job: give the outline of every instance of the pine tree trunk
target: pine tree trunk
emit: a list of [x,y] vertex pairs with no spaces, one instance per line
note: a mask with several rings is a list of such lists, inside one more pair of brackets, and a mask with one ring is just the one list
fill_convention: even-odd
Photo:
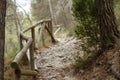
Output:
[[0,0],[0,80],[4,80],[4,52],[5,38],[5,22],[6,8],[6,0]]
[[107,60],[108,60],[108,64],[110,64],[110,73],[114,75],[114,77],[118,80],[120,80],[120,53],[119,46],[120,44],[116,44],[118,45],[116,46],[115,47],[116,43],[117,42],[119,41],[120,33],[118,29],[117,28],[118,26],[116,22],[116,18],[114,13],[113,4],[113,0],[94,0],[96,1],[97,15],[97,19],[99,24],[100,32],[100,33],[101,49],[104,50],[112,48],[110,47],[114,48],[109,52],[109,51],[105,54],[109,53],[107,54],[113,54],[109,57],[113,57],[111,58],[108,57]]
[[113,6],[113,0],[94,0],[96,1],[95,5],[96,4],[97,13],[97,17],[98,23],[100,30],[100,37],[101,47],[102,49],[106,49],[110,47],[114,47],[116,42],[116,37],[117,39],[120,35],[119,34],[118,28],[117,30],[117,25],[115,16]]

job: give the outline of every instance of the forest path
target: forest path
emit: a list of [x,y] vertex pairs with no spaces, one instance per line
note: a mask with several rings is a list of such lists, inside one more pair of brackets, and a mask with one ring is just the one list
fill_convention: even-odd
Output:
[[73,75],[74,70],[72,66],[72,63],[74,59],[74,56],[76,56],[79,50],[78,51],[79,43],[78,45],[79,41],[73,37],[65,37],[63,38],[57,38],[58,41],[60,41],[56,44],[48,48],[46,48],[40,52],[38,53],[40,54],[36,54],[36,58],[35,62],[38,68],[39,74],[39,79],[37,80],[74,80],[74,73]]

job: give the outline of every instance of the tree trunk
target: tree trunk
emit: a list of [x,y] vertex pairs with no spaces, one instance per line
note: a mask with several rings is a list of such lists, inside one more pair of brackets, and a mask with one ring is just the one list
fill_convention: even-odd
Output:
[[118,26],[116,22],[116,18],[114,12],[113,4],[113,0],[95,0],[96,2],[97,14],[97,18],[99,25],[98,23],[100,30],[100,36],[101,48],[102,50],[113,49],[109,52],[109,51],[105,54],[109,53],[108,54],[112,54],[111,56],[112,58],[107,57],[108,63],[109,65],[110,63],[110,73],[114,75],[114,77],[118,80],[120,80],[120,54],[119,45],[120,47],[119,41],[120,33],[118,29],[117,28]]
[[18,22],[17,10],[16,12],[17,9],[16,4],[16,0],[14,0],[13,10],[14,12],[14,21],[16,28],[16,35],[18,39],[18,43],[20,43],[20,35],[19,32],[20,34]]
[[5,23],[6,9],[6,0],[0,0],[0,80],[4,80],[4,52],[5,38]]
[[61,3],[62,11],[64,17],[63,20],[65,29],[66,28],[68,23],[68,22],[67,16],[65,10],[65,5],[62,5],[65,3]]
[[113,0],[95,0],[95,2],[97,11],[96,15],[97,14],[96,18],[97,16],[97,19],[100,31],[100,36],[101,48],[103,49],[107,49],[111,47],[114,47],[116,42],[116,39],[120,36],[119,33],[118,29],[117,28],[118,26],[117,25],[115,16],[113,6]]
[[50,14],[52,21],[52,25],[55,26],[55,20],[53,11],[52,6],[51,0],[48,0],[49,6]]

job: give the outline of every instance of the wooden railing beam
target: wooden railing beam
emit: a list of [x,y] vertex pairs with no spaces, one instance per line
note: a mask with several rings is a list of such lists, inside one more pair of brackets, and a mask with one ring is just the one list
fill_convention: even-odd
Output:
[[35,71],[31,70],[27,70],[21,69],[21,75],[28,76],[36,76],[38,73]]
[[23,56],[24,56],[32,42],[32,38],[29,38],[29,39],[26,44],[26,46],[24,46],[20,52],[16,55],[12,63],[11,62],[11,66],[13,63],[17,63],[18,64],[21,60]]
[[[53,32],[52,28],[53,28],[51,19],[44,19],[46,20],[41,20],[35,24],[24,30],[20,33],[20,45],[21,43],[20,47],[21,49],[20,51],[15,57],[11,64],[11,66],[14,70],[16,76],[16,80],[20,80],[21,75],[28,76],[33,76],[32,80],[36,80],[35,77],[37,74],[36,70],[35,72],[34,59],[35,45],[35,27],[39,25],[40,24],[42,25],[41,29],[39,33],[40,34],[38,39],[40,39],[37,41],[40,41],[43,35],[43,30],[46,29],[49,34],[49,36],[50,36],[53,43],[56,43],[56,39],[55,41],[53,34],[52,30]],[[31,58],[28,60],[30,61],[30,65],[29,65],[31,68],[31,70],[26,70],[20,69],[19,63],[20,63],[23,58],[26,54],[26,53],[29,49],[29,54],[27,54],[27,58]],[[24,33],[28,31],[31,30],[31,37],[26,36]]]
[[48,27],[45,25],[45,28],[49,34],[53,43],[56,43],[56,41],[53,36]]
[[25,33],[21,32],[20,35],[22,38],[23,39],[27,41],[31,38],[25,35],[23,34]]
[[32,28],[34,28],[38,26],[38,25],[43,23],[44,22],[48,22],[52,20],[50,19],[43,19],[45,20],[41,20],[39,21],[35,24],[31,26],[24,30],[23,29],[23,33],[24,33],[31,29]]

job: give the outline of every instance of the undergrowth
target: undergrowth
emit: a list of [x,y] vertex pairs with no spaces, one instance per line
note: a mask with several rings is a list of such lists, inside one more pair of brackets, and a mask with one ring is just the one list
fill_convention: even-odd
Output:
[[[82,44],[81,42],[80,45],[81,46],[84,53],[84,55],[81,59],[81,56],[77,55],[79,56],[75,57],[73,65],[74,65],[75,69],[82,69],[85,64],[92,59],[95,55],[96,51],[98,51],[99,45],[99,28],[96,21],[95,13],[94,0],[73,0],[73,12],[77,22],[78,22],[78,23],[75,28],[75,33],[78,39],[81,39]],[[119,10],[118,10],[120,7],[119,5],[120,1],[115,0],[114,3],[115,1],[115,5],[114,7],[115,13],[117,17],[118,26],[119,25],[120,25],[119,21],[120,17],[119,14]]]
[[[92,57],[98,49],[99,41],[99,31],[96,21],[94,10],[95,10],[94,5],[94,0],[73,0],[73,12],[76,19],[78,23],[75,28],[75,30],[74,30],[77,37],[77,38],[81,40],[80,47],[81,47],[84,54],[85,55],[81,58],[78,54],[79,57],[75,57],[73,65],[74,65],[75,69],[79,69],[83,68],[83,64],[84,66],[87,62],[88,61],[92,59]],[[81,54],[80,52],[79,54]]]

